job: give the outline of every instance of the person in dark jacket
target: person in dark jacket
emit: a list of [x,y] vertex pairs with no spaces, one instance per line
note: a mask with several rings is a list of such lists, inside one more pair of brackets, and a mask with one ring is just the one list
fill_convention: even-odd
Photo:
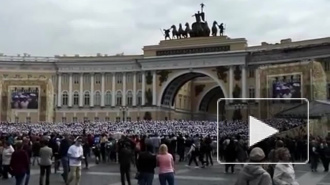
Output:
[[[237,154],[236,148],[235,146],[234,139],[231,139],[229,143],[224,152],[224,156],[226,163],[231,163],[235,162]],[[235,165],[233,164],[225,164],[225,171],[227,174],[230,167],[231,169],[231,173],[234,173],[234,169]]]
[[[30,140],[27,138],[23,138],[23,143],[21,144],[23,144],[22,148],[28,155],[29,160],[29,164],[31,164],[32,152],[32,147],[30,143]],[[30,171],[27,171],[27,173],[25,177],[25,183],[23,184],[27,185],[29,184],[30,176]]]
[[70,143],[69,137],[66,135],[62,141],[61,141],[59,150],[59,154],[60,156],[63,169],[63,171],[62,176],[65,182],[67,182],[69,170],[69,163],[67,153],[69,148],[71,144]]
[[124,142],[119,151],[119,156],[118,154],[119,160],[120,171],[121,181],[122,185],[125,185],[125,176],[128,184],[129,185],[131,185],[130,174],[131,163],[134,157],[132,148],[129,142]]
[[155,155],[151,152],[153,151],[153,147],[151,144],[147,144],[149,145],[146,145],[146,151],[140,153],[140,154],[137,161],[137,169],[139,173],[138,181],[138,185],[152,185],[153,180],[155,171],[154,170],[156,167],[156,155]]
[[16,149],[12,155],[10,163],[10,166],[12,170],[12,173],[15,177],[16,181],[16,185],[22,185],[25,177],[26,175],[30,170],[30,164],[29,157],[26,151],[23,150],[23,148],[22,143],[16,143]]

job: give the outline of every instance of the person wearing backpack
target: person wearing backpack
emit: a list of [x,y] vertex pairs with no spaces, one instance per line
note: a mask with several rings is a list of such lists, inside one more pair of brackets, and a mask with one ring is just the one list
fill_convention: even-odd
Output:
[[[260,165],[262,164],[246,164],[240,172],[237,178],[235,185],[272,185],[272,180],[269,173]],[[249,157],[249,161],[255,163],[261,162],[265,159],[265,155],[263,150],[258,147],[256,147],[251,150]]]

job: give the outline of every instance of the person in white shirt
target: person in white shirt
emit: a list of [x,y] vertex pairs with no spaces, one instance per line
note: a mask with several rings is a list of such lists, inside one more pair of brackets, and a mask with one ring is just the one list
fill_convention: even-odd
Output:
[[8,175],[10,168],[10,164],[12,153],[14,152],[14,148],[11,146],[9,142],[5,142],[4,145],[4,147],[2,153],[2,162],[3,172],[2,177],[3,175],[3,179],[8,179]]
[[68,154],[70,170],[69,177],[66,183],[68,185],[70,185],[75,178],[75,185],[79,185],[80,180],[81,176],[81,161],[84,159],[83,154],[82,139],[79,137],[77,137],[75,141],[75,144],[70,146],[70,147],[67,154]]
[[291,156],[289,150],[286,148],[279,148],[277,152],[278,152],[278,154],[279,164],[276,164],[273,177],[274,185],[299,185],[295,177],[295,172],[292,164],[282,164],[285,163],[290,163],[290,160]]

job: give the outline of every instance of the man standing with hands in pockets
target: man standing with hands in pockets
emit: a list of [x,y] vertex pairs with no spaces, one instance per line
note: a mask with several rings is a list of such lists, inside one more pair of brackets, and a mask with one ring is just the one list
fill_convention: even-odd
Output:
[[66,183],[66,185],[71,185],[71,183],[75,178],[75,182],[74,185],[79,185],[80,180],[81,176],[81,162],[84,158],[83,153],[82,143],[82,139],[81,137],[77,137],[75,140],[75,144],[70,146],[69,151],[68,149],[68,154],[70,170],[69,177]]

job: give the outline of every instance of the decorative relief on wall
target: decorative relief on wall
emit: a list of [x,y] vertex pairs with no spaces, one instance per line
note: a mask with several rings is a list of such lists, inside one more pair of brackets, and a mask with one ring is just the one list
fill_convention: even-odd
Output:
[[234,73],[234,78],[236,81],[240,81],[241,79],[241,70],[240,66],[235,66]]
[[218,78],[218,79],[223,80],[226,84],[227,80],[227,73],[229,69],[228,67],[224,66],[218,66],[220,67],[215,67],[217,68],[213,71],[216,71]]
[[159,86],[163,85],[161,84],[167,81],[168,77],[169,74],[172,73],[170,70],[160,70],[162,71],[158,71],[157,74],[158,76],[159,74]]
[[234,88],[232,94],[234,99],[235,98],[240,98],[241,96],[241,88],[236,84]]
[[146,78],[146,83],[149,85],[153,84],[152,83],[152,79],[153,79],[152,75],[150,71],[146,72],[146,76],[145,74]]
[[203,91],[205,87],[205,85],[203,84],[199,84],[201,85],[196,85],[195,88],[195,94],[196,98],[202,91],[203,93]]
[[145,102],[146,106],[151,106],[152,104],[152,99],[153,97],[151,89],[150,88],[145,92],[146,100],[146,104]]

